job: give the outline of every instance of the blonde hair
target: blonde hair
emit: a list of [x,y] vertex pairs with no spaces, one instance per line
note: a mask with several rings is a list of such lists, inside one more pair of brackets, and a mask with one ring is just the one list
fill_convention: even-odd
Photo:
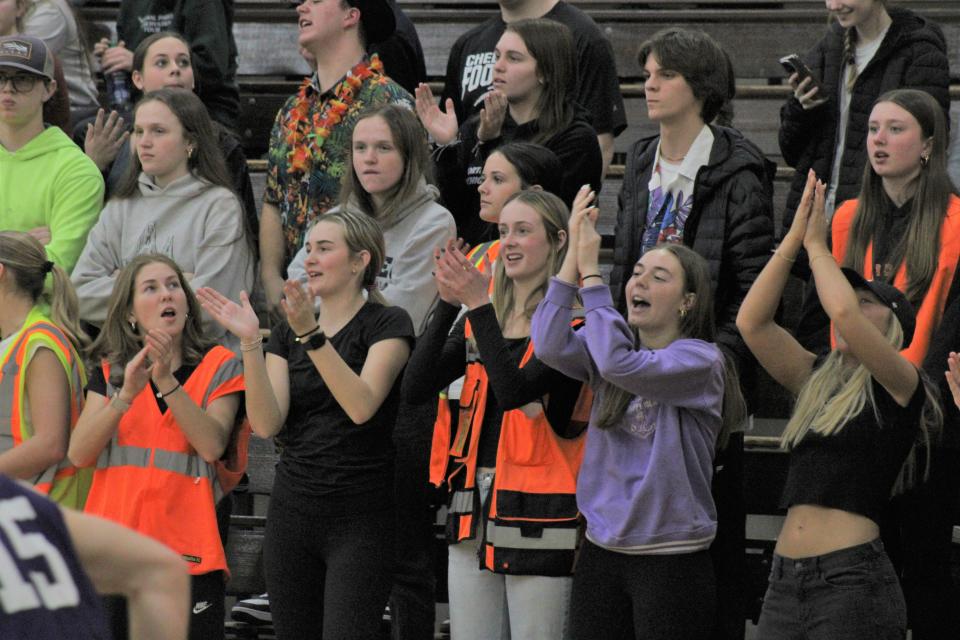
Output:
[[[798,394],[794,411],[781,437],[781,448],[790,449],[796,446],[811,432],[824,436],[836,435],[852,420],[868,407],[873,413],[878,424],[882,424],[884,418],[878,414],[873,390],[872,375],[865,365],[849,366],[842,352],[834,350],[810,376]],[[920,377],[918,383],[924,386],[926,397],[920,421],[921,443],[928,448],[931,434],[938,432],[943,418],[937,391],[922,372],[918,370]],[[901,325],[892,313],[885,336],[889,343],[898,350],[903,346],[904,335]],[[915,479],[915,446],[904,465],[896,485],[899,489],[911,485]],[[928,455],[924,478],[929,473],[929,459]]]
[[[560,231],[566,233],[570,213],[563,201],[555,195],[543,190],[523,190],[514,194],[507,199],[504,206],[515,201],[530,207],[538,213],[545,230],[547,240],[550,245],[550,251],[543,277],[525,302],[524,313],[527,319],[531,319],[539,301],[545,294],[549,278],[558,271],[567,250],[566,244],[561,242]],[[503,260],[497,260],[494,270],[494,285],[492,301],[495,313],[502,330],[507,320],[513,312],[516,304],[513,281],[506,275]]]
[[[45,248],[37,239],[27,233],[8,231],[0,232],[0,261],[12,276],[12,281],[18,290],[29,297],[35,304],[42,301],[49,304],[51,320],[61,329],[78,351],[82,351],[89,342],[89,338],[80,326],[78,298],[68,275],[63,268],[49,261]],[[52,286],[48,289],[46,285],[46,273],[52,274]]]
[[377,287],[377,280],[385,260],[385,243],[382,231],[377,221],[373,218],[367,215],[342,209],[322,215],[313,222],[311,228],[320,222],[329,222],[334,223],[341,227],[345,243],[352,256],[356,256],[362,251],[368,251],[370,258],[361,279],[361,287],[367,290],[369,301],[388,306],[387,301]]

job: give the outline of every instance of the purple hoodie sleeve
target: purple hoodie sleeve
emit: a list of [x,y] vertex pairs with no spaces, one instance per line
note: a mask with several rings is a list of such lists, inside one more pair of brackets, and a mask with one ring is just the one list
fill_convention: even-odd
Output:
[[592,384],[597,379],[596,368],[590,357],[582,331],[574,332],[570,325],[573,304],[577,290],[575,286],[553,277],[550,281],[546,295],[537,308],[531,320],[531,338],[533,342],[535,355],[547,365],[571,378]]
[[622,316],[613,306],[609,287],[598,285],[581,290],[587,320],[584,328],[578,333],[585,336],[587,347],[601,378],[633,394],[665,404],[699,410],[716,410],[716,391],[722,392],[724,363],[721,353],[715,344],[693,339],[679,339],[662,349],[652,350],[635,348],[633,333]]

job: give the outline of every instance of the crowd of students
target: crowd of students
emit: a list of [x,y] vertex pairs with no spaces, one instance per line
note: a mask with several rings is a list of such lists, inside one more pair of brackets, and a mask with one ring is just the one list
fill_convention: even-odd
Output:
[[[282,638],[376,638],[389,600],[394,639],[433,638],[435,593],[429,484],[446,495],[447,572],[452,638],[743,638],[745,617],[743,489],[736,474],[746,416],[757,407],[758,364],[796,400],[780,442],[790,455],[782,524],[757,633],[763,638],[905,638],[944,638],[960,629],[948,558],[960,494],[960,197],[948,174],[949,112],[947,45],[938,25],[886,0],[825,0],[832,22],[805,59],[813,78],[788,77],[793,93],[781,110],[779,146],[796,173],[779,233],[774,229],[773,164],[729,119],[735,84],[732,57],[703,32],[667,27],[639,46],[649,118],[659,131],[630,145],[617,209],[612,271],[601,269],[598,196],[624,116],[612,49],[589,17],[561,0],[500,1],[500,14],[457,39],[439,103],[426,84],[416,31],[392,0],[306,0],[297,6],[299,52],[315,70],[278,112],[270,135],[266,189],[259,215],[235,125],[239,107],[230,4],[122,1],[117,41],[89,46],[64,0],[0,0],[0,603],[0,636],[21,637],[223,638],[226,561],[223,526],[251,436],[275,439],[280,451],[267,519],[262,561],[268,590],[257,604]],[[108,113],[86,99],[96,60],[107,74],[129,72],[140,97],[128,113]],[[807,282],[799,326],[783,327],[778,309],[791,276]],[[20,478],[64,508],[62,512],[1,477]]]

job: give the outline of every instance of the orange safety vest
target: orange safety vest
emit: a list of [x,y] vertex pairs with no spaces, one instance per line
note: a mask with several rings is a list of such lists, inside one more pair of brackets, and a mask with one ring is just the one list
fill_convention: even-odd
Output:
[[[60,328],[51,322],[37,307],[31,310],[9,349],[0,362],[0,453],[20,445],[33,436],[33,426],[30,419],[26,383],[26,373],[30,362],[39,348],[49,348],[62,365],[69,385],[69,430],[74,429],[83,405],[83,396],[86,380],[83,366],[72,344]],[[82,510],[92,478],[91,470],[78,470],[65,458],[59,463],[43,471],[31,480],[36,489],[61,505]]]
[[[477,514],[486,509],[480,567],[499,573],[556,576],[571,575],[577,546],[580,515],[576,505],[576,480],[584,450],[585,430],[573,439],[560,438],[548,423],[543,409],[534,417],[528,417],[521,408],[504,411],[496,459],[496,473],[487,505],[480,505],[475,483],[478,445],[487,400],[488,382],[486,371],[469,339],[472,331],[468,320],[464,329],[467,340],[467,367],[459,404],[459,416],[456,434],[452,437],[449,403],[441,397],[434,429],[430,467],[430,481],[438,488],[446,479],[451,496],[446,525],[448,542],[455,543],[477,535]],[[592,398],[589,386],[584,385],[570,420],[587,425]],[[534,353],[532,341],[519,364],[525,366]]]
[[[909,346],[901,351],[902,355],[916,366],[921,367],[928,351],[933,334],[939,326],[960,256],[960,198],[951,195],[946,215],[941,223],[939,260],[935,273],[925,296],[916,314],[916,327],[913,339]],[[844,203],[835,213],[832,224],[832,252],[838,264],[842,264],[846,251],[849,233],[856,213],[857,199]],[[906,291],[907,283],[906,262],[900,265],[894,278],[893,285],[901,291]],[[866,251],[862,273],[872,277],[873,271],[872,241]]]
[[[190,445],[169,409],[161,414],[151,389],[147,386],[134,399],[129,410],[124,414],[112,439],[98,457],[93,483],[86,505],[86,512],[108,518],[161,542],[177,552],[187,561],[190,573],[196,575],[228,569],[217,525],[215,504],[223,494],[217,474],[216,465],[206,462]],[[242,366],[231,351],[221,346],[214,346],[204,357],[181,387],[202,409],[221,396],[244,391]],[[109,383],[109,365],[105,362],[102,366],[109,398],[114,390]]]

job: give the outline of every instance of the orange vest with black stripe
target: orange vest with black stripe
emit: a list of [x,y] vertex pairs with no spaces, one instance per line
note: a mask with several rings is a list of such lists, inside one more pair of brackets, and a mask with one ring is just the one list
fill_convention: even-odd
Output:
[[[113,520],[165,544],[184,558],[191,574],[198,575],[228,568],[217,525],[215,505],[222,495],[216,467],[199,456],[184,435],[169,409],[161,414],[152,390],[148,385],[136,397],[120,421],[116,433],[98,457],[93,483],[87,501],[86,512]],[[232,352],[221,346],[214,346],[204,357],[181,388],[203,409],[217,398],[244,390],[241,365]],[[109,398],[114,390],[109,383],[109,365],[102,365]]]
[[[72,344],[60,328],[51,322],[36,306],[28,315],[22,328],[12,337],[12,342],[0,361],[0,453],[20,445],[31,438],[34,433],[29,407],[26,383],[28,365],[39,348],[47,348],[55,355],[63,368],[68,384],[68,426],[72,432],[83,406],[83,396],[86,379],[82,364]],[[36,489],[62,505],[78,509],[83,508],[92,477],[92,470],[78,470],[65,458],[59,463],[45,470],[30,480]]]
[[[430,481],[438,487],[446,480],[451,496],[446,526],[448,542],[454,543],[477,536],[481,512],[487,514],[482,524],[481,567],[500,573],[553,576],[571,575],[578,541],[579,513],[576,504],[576,480],[584,450],[585,430],[576,438],[569,439],[558,436],[548,422],[542,405],[531,418],[522,408],[504,411],[496,459],[496,472],[487,505],[480,505],[475,483],[478,447],[488,392],[488,377],[472,344],[469,320],[464,328],[467,339],[467,367],[460,399],[456,433],[452,434],[449,402],[441,398],[434,430],[430,466]],[[585,385],[570,420],[586,425],[592,400],[589,387]],[[532,341],[519,364],[524,367],[533,355]]]
[[[934,332],[939,327],[960,256],[960,198],[951,195],[946,214],[941,224],[939,258],[933,278],[920,306],[916,311],[916,327],[913,339],[909,346],[901,351],[902,355],[918,367],[922,367]],[[858,200],[846,201],[836,212],[832,222],[832,252],[838,264],[842,264],[846,251],[849,234],[856,212]],[[902,292],[906,291],[907,283],[906,263],[902,263],[898,268],[892,284]],[[869,277],[874,273],[873,262],[873,242],[867,248],[861,273]]]

